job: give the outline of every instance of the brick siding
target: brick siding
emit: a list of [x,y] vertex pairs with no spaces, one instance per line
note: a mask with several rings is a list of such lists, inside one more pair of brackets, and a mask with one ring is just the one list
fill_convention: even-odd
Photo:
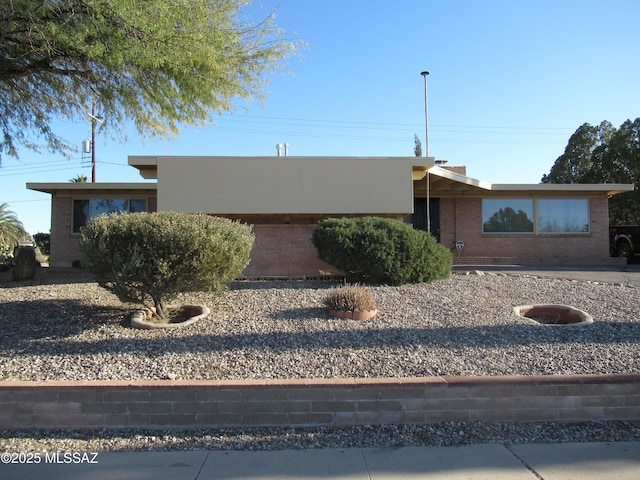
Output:
[[140,381],[36,382],[14,381],[0,382],[0,429],[63,428],[105,428],[178,429],[282,426],[297,427],[378,424],[421,424],[443,421],[551,421],[640,420],[640,374],[608,375],[472,377],[433,377],[415,378],[205,381]]
[[255,242],[250,263],[243,273],[243,277],[289,277],[316,276],[329,274],[334,275],[340,273],[333,267],[318,259],[316,250],[311,241],[312,235],[318,224],[272,224],[254,224],[253,229],[255,236]]
[[[482,234],[482,198],[444,198],[440,200],[441,216],[441,243],[454,252],[454,262],[461,264],[502,264],[506,263],[523,264],[619,264],[621,260],[609,257],[608,220],[608,201],[605,196],[590,198],[590,233],[586,234]],[[458,239],[464,242],[464,247],[460,253],[455,248],[455,243]]]
[[[79,233],[72,233],[72,206],[74,198],[90,198],[86,195],[77,195],[53,193],[52,196],[52,211],[50,251],[50,265],[54,267],[71,267],[76,260],[81,262],[82,258],[79,248]],[[120,197],[131,198],[146,198],[148,211],[153,212],[157,210],[157,198],[137,195],[128,191],[120,195]]]

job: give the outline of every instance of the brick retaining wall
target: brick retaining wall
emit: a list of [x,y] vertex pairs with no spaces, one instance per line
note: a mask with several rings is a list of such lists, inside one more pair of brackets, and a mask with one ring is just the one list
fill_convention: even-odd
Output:
[[462,377],[224,381],[166,381],[0,382],[0,429],[63,428],[129,428],[152,429],[176,428],[187,429],[233,427],[286,426],[297,427],[372,424],[418,424],[442,421],[549,421],[640,420],[640,374],[610,375]]

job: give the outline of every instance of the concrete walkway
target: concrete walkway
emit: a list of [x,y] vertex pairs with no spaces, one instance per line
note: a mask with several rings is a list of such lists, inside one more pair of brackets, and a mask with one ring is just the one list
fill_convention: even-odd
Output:
[[592,266],[534,266],[512,265],[454,265],[454,271],[467,271],[500,272],[508,274],[527,275],[546,277],[572,279],[570,280],[590,281],[606,283],[629,285],[640,287],[640,264],[627,264],[629,265],[607,266],[598,265]]
[[402,479],[553,480],[583,479],[596,480],[637,480],[640,476],[640,442],[615,443],[532,444],[518,445],[486,444],[458,447],[410,447],[394,449],[321,449],[286,451],[228,451],[144,452],[98,453],[95,459],[90,453],[84,458],[85,462],[93,461],[98,463],[66,463],[64,454],[47,458],[42,453],[40,464],[0,464],[0,478],[7,480],[30,478],[45,478],[49,480],[99,479],[144,480],[224,480],[309,479],[396,480]]

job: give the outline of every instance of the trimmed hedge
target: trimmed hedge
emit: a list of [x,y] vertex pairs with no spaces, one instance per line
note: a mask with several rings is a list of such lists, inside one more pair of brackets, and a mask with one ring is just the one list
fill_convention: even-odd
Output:
[[169,212],[135,213],[104,215],[95,218],[81,231],[80,248],[84,258],[84,265],[94,273],[99,284],[117,295],[121,301],[144,304],[152,301],[158,315],[165,319],[167,303],[181,292],[204,291],[221,291],[232,281],[237,278],[248,264],[254,239],[250,226],[222,218],[205,215]]
[[396,220],[374,217],[351,218],[333,218],[322,221],[313,233],[312,242],[316,248],[320,259],[345,272],[350,280],[396,285],[425,282],[448,278],[451,273],[453,260],[451,252],[439,243],[427,232],[415,230],[412,226]]

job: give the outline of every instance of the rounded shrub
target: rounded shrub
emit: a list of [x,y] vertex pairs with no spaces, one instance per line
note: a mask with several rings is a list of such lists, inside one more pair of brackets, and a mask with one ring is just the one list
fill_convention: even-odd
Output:
[[415,230],[412,226],[396,220],[374,217],[351,218],[335,218],[322,221],[313,233],[312,242],[317,250],[319,258],[344,272],[349,279],[374,283],[384,283],[394,285],[432,281],[446,278],[450,275],[452,267],[452,254],[448,249],[441,245],[427,232]]
[[83,264],[95,275],[99,285],[115,293],[121,301],[146,304],[151,301],[159,317],[167,318],[167,303],[179,293],[197,291],[220,291],[240,275],[249,262],[250,253],[254,242],[254,236],[250,226],[226,219],[207,215],[169,212],[152,213],[133,213],[102,215],[95,218],[81,231],[80,248],[84,258]]

